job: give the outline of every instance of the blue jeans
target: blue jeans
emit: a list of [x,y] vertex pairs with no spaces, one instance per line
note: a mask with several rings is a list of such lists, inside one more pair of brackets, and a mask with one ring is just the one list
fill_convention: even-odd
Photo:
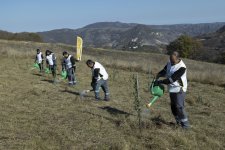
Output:
[[70,84],[75,84],[76,82],[75,72],[74,68],[70,68],[68,69],[67,70],[67,75],[69,83]]
[[109,100],[109,94],[108,81],[106,80],[100,79],[102,80],[100,80],[95,83],[93,83],[91,84],[95,93],[95,97],[98,101],[100,99],[99,92],[100,92],[100,88],[102,88],[103,92],[104,90],[105,96],[104,100],[107,100],[105,101]]
[[180,125],[184,128],[189,128],[190,125],[189,124],[188,118],[184,108],[184,104],[185,98],[186,93],[182,91],[178,92],[180,93],[170,93],[171,105],[171,109],[174,116],[178,124],[182,124]]

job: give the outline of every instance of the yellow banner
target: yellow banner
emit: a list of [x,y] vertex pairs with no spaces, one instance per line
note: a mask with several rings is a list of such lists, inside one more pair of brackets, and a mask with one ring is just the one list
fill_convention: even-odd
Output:
[[78,36],[77,39],[77,53],[76,51],[77,55],[77,60],[81,61],[82,54],[83,42],[82,38]]

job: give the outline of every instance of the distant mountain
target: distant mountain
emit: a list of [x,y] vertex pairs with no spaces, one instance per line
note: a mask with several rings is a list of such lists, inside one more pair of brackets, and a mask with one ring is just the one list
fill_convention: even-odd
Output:
[[[206,34],[201,36],[196,37],[202,42],[203,46],[203,48],[199,51],[200,55],[199,54],[201,60],[205,60],[213,62],[217,62],[221,63],[222,59],[224,59],[225,61],[225,30],[225,26],[223,26],[215,32]],[[224,58],[222,58],[223,56]]]
[[0,30],[0,39],[9,40],[24,41],[29,41],[42,42],[42,40],[40,36],[38,34],[34,33],[23,32],[21,33],[13,33],[5,31]]
[[99,22],[97,23],[91,24],[84,27],[85,28],[112,28],[110,29],[115,28],[119,28],[123,29],[124,27],[124,29],[133,27],[139,24],[132,23],[128,23],[114,22]]
[[157,48],[161,46],[169,43],[177,38],[181,35],[186,34],[192,36],[198,36],[204,34],[206,34],[217,31],[220,28],[225,25],[225,23],[214,23],[192,24],[165,25],[147,25],[130,23],[110,22],[101,22],[97,23],[91,24],[79,29],[61,29],[37,33],[42,37],[45,42],[62,43],[75,45],[76,36],[81,36],[84,40],[85,46],[97,47],[119,49],[134,50],[138,49],[142,49]]
[[86,46],[99,47],[112,47],[114,41],[118,41],[120,37],[123,32],[135,26],[135,24],[130,24],[115,22],[112,23],[108,22],[101,22],[99,23],[91,24],[79,29],[71,30],[73,29],[61,29],[37,33],[41,36],[42,36],[45,42],[61,43],[70,44],[74,45],[75,43],[76,36],[81,36],[84,40]]

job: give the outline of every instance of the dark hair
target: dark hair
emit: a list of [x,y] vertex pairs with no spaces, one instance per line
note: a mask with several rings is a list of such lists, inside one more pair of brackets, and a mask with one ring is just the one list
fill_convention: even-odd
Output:
[[49,54],[53,53],[49,50],[46,50],[45,54],[47,57],[47,53],[51,53]]
[[37,52],[41,50],[40,49],[36,49]]
[[93,62],[95,61],[93,61],[89,59],[89,60],[86,61],[86,63],[88,66],[95,63]]
[[64,55],[68,54],[68,52],[66,51],[64,51],[63,54]]
[[180,55],[178,51],[174,51],[170,54],[173,55],[175,55],[178,59],[180,56]]

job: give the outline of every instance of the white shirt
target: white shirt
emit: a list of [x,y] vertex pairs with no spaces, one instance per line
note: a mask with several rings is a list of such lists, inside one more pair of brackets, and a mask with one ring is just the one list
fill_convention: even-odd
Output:
[[67,59],[66,57],[65,60],[64,60],[66,65],[66,69],[68,69],[72,68],[72,63],[70,59],[71,59],[72,55],[69,55]]
[[173,82],[173,79],[172,81],[171,77],[173,74],[175,72],[181,68],[181,67],[186,68],[186,66],[182,60],[178,63],[179,64],[173,65],[172,66],[171,62],[168,62],[167,65],[167,70],[166,77],[172,82],[174,83],[169,84],[168,87],[170,93],[179,93],[181,89],[181,87],[183,91],[186,92],[187,90],[187,73],[185,69],[185,73],[181,76],[181,80],[183,85],[182,87],[179,82],[177,81]]
[[109,76],[107,72],[106,73],[106,69],[100,64],[101,63],[95,62],[95,64],[93,68],[92,69],[92,74],[94,77],[94,70],[98,68],[99,69],[100,69],[99,73],[100,75],[98,77],[97,81],[101,80],[99,79],[107,80]]
[[40,52],[40,53],[36,55],[37,64],[38,62],[39,64],[42,63],[43,59],[42,56],[42,52]]
[[53,57],[54,53],[49,54],[51,55],[46,56],[47,62],[48,60],[49,65],[52,65],[50,66],[54,65],[53,59],[55,60],[57,58],[53,58]]

